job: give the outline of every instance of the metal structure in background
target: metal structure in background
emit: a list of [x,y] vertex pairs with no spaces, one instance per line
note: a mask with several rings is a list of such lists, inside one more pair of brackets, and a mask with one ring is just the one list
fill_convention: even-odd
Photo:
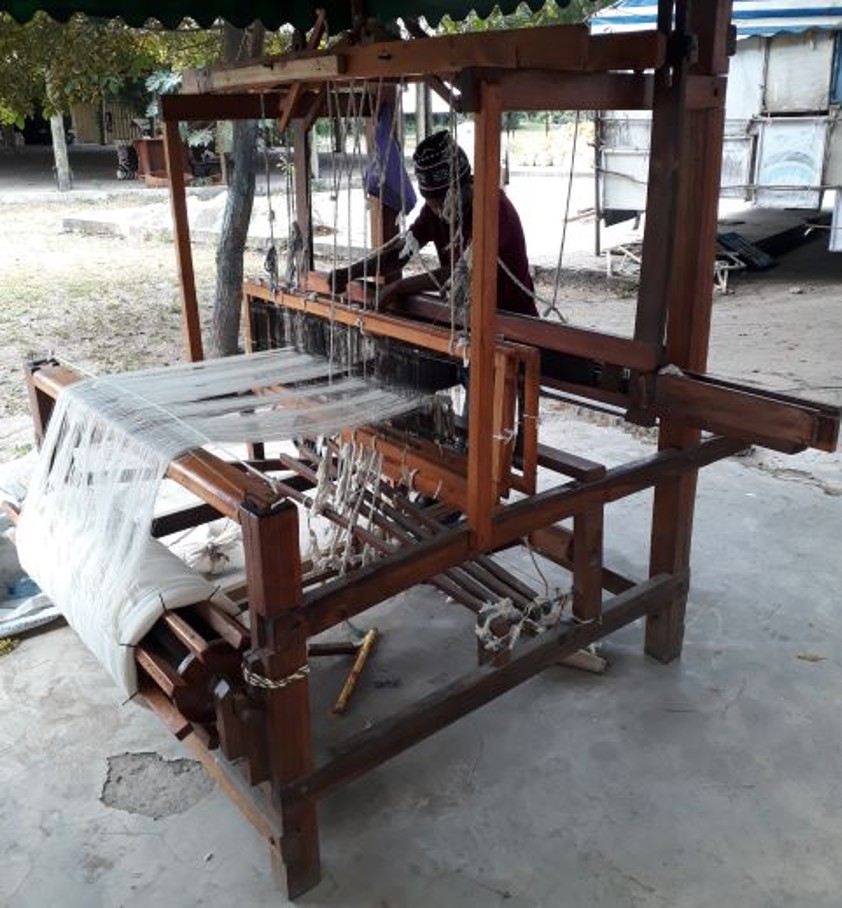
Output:
[[[842,62],[842,4],[823,4],[802,0],[782,5],[764,0],[736,0],[732,16],[737,40],[729,71],[720,191],[721,197],[742,198],[764,208],[818,210],[827,191],[837,191],[837,220],[842,196],[842,124],[840,120],[840,69]],[[602,113],[597,154],[599,207],[609,220],[645,209],[649,150],[649,115],[645,112],[618,109]],[[628,29],[655,27],[657,4],[634,0],[624,0],[592,17],[591,27],[594,34],[624,34]]]

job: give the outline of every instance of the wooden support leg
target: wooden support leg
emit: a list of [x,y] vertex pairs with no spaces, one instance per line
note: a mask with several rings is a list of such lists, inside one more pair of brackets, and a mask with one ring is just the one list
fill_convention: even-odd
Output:
[[581,621],[597,620],[600,616],[602,608],[603,534],[603,511],[601,506],[581,512],[574,517],[573,569],[573,614]]
[[[705,371],[710,333],[718,201],[724,127],[724,108],[719,106],[701,110],[685,110],[681,133],[676,214],[674,222],[675,242],[667,286],[669,291],[666,345],[666,361],[683,369]],[[685,572],[689,568],[697,477],[695,471],[655,485],[650,560],[650,574]],[[691,72],[714,76],[727,71],[726,38],[731,9],[730,0],[693,5],[688,29],[699,38],[697,61],[691,65]],[[683,643],[686,593],[680,593],[669,607],[647,618],[645,648],[648,655],[666,663],[680,656]],[[693,447],[699,443],[700,433],[664,419],[659,431],[659,449]]]
[[[650,570],[654,570],[656,564],[670,563],[672,571],[689,564],[697,474],[692,473],[656,486],[653,510],[653,526],[651,560]],[[671,604],[656,615],[649,615],[646,621],[645,652],[659,661],[667,663],[680,656],[683,644],[687,595],[686,591],[679,591]]]
[[280,814],[283,832],[282,841],[270,840],[273,863],[279,882],[288,898],[294,898],[316,885],[320,879],[319,841],[315,801],[305,798],[292,803],[280,793],[284,785],[312,771],[314,762],[307,675],[307,627],[294,613],[302,598],[301,567],[298,540],[298,515],[294,505],[286,504],[268,514],[259,515],[243,510],[241,518],[247,569],[253,649],[247,654],[246,665],[254,674],[253,685],[264,690],[267,721],[266,729],[273,805]]

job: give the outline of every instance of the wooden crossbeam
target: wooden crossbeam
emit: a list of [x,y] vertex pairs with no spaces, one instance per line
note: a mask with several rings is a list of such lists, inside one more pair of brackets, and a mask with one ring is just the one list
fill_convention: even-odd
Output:
[[810,447],[829,452],[835,452],[839,437],[841,408],[717,379],[712,376],[684,373],[656,375],[652,409],[657,416],[670,419],[682,424],[742,438],[750,442],[788,453],[794,453]]
[[603,613],[600,621],[569,626],[560,632],[552,631],[523,645],[504,666],[494,668],[482,667],[467,674],[337,747],[332,761],[283,786],[283,797],[293,802],[318,799],[448,725],[465,714],[487,703],[551,665],[638,618],[658,611],[688,589],[687,573],[676,576],[661,575],[644,582],[615,597]]

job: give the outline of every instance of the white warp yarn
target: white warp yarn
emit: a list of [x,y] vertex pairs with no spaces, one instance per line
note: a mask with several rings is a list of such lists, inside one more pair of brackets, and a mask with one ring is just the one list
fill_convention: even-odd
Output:
[[17,543],[22,565],[48,595],[122,688],[133,695],[137,683],[131,651],[165,609],[177,608],[212,596],[214,587],[149,536],[158,488],[171,461],[178,455],[209,442],[278,441],[302,435],[331,435],[342,429],[387,419],[420,405],[419,397],[384,389],[357,377],[334,377],[329,361],[287,349],[267,352],[87,380],[68,387],[57,400],[18,526]]

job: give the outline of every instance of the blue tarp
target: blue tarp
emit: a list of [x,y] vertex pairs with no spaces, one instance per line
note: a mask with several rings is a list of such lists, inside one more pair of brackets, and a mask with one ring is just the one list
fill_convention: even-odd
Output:
[[[814,29],[827,30],[842,30],[842,3],[819,3],[806,0],[734,0],[732,20],[736,26],[738,38],[757,36],[770,36],[783,33],[799,33]],[[657,3],[652,0],[623,0],[605,9],[589,20],[593,34],[651,29],[655,27],[657,16]]]

